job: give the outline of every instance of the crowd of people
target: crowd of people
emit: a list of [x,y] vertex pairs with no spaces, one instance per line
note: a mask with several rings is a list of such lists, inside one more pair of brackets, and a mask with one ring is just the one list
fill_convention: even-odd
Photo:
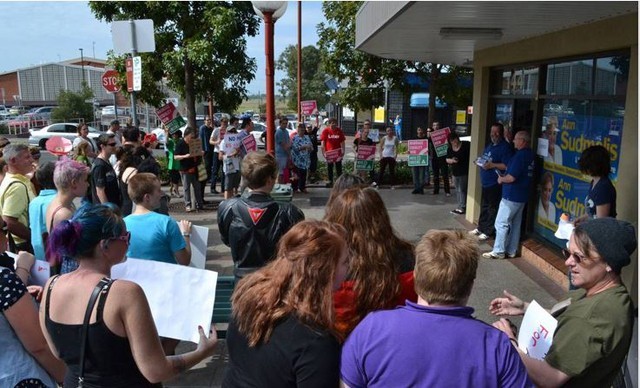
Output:
[[[490,142],[475,162],[471,162],[469,144],[450,133],[447,154],[438,157],[429,135],[440,126],[418,131],[417,138],[429,140],[434,194],[438,194],[442,175],[445,194],[450,195],[449,167],[453,176],[458,197],[455,214],[465,214],[467,178],[470,166],[478,166],[483,187],[479,227],[469,233],[461,230],[429,230],[414,244],[395,231],[384,202],[371,179],[382,183],[388,166],[393,187],[399,138],[390,126],[377,144],[369,137],[370,123],[366,123],[354,146],[375,145],[383,162],[378,177],[366,173],[342,174],[345,136],[332,118],[316,143],[315,129],[302,124],[291,137],[282,118],[275,135],[276,155],[247,151],[240,145],[230,146],[228,134],[251,137],[252,121],[223,118],[220,127],[166,131],[172,195],[179,195],[178,181],[182,182],[186,211],[203,209],[204,182],[214,193],[220,168],[225,199],[216,210],[220,238],[231,250],[235,283],[227,342],[229,361],[222,384],[226,387],[265,386],[482,386],[495,387],[562,386],[609,386],[618,375],[630,345],[634,307],[619,274],[637,248],[636,230],[628,222],[616,220],[615,198],[600,148],[586,149],[579,167],[592,178],[588,214],[579,220],[563,254],[573,288],[565,302],[549,311],[559,321],[550,350],[541,361],[522,351],[512,324],[505,317],[525,314],[529,304],[506,291],[487,306],[499,319],[492,326],[473,318],[474,309],[467,305],[476,278],[479,258],[502,259],[517,256],[522,212],[530,194],[534,159],[529,132],[519,131],[507,143],[501,123],[491,126]],[[3,253],[0,261],[0,348],[10,350],[0,357],[0,386],[122,386],[155,387],[213,354],[217,341],[214,328],[208,334],[199,326],[200,339],[195,350],[175,355],[177,339],[159,337],[142,287],[130,281],[110,279],[111,268],[128,257],[188,266],[191,261],[191,221],[171,219],[158,175],[160,170],[149,149],[154,146],[154,138],[143,138],[136,127],[121,129],[114,121],[109,132],[92,141],[80,127],[73,157],[38,165],[27,146],[6,143],[1,152],[7,169],[0,184],[0,202],[5,233],[0,233],[0,247],[19,253],[15,260]],[[297,191],[306,193],[306,179],[312,170],[314,149],[322,152],[328,163],[331,191],[322,220],[307,220],[296,204],[275,200],[270,193],[278,182],[295,181]],[[55,274],[43,288],[26,286],[35,259],[48,260]],[[415,194],[423,194],[430,169],[418,165],[413,171]],[[479,244],[496,234],[492,251],[481,254]],[[76,198],[83,198],[83,205],[76,210]],[[39,316],[34,300],[41,302]]]

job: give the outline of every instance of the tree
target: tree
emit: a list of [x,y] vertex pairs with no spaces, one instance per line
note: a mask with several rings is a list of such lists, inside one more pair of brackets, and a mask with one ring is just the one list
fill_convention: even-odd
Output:
[[[321,58],[320,51],[314,46],[309,45],[302,48],[302,70],[301,74],[302,96],[301,101],[310,100],[316,100],[318,106],[323,106],[329,101],[329,97],[326,93],[327,89],[324,83],[326,75],[321,66]],[[297,112],[297,72],[298,68],[297,55],[297,46],[290,44],[281,54],[276,63],[276,69],[284,71],[286,75],[278,84],[281,90],[287,98],[287,107]]]
[[[157,107],[161,104],[163,96],[162,81],[165,76],[169,87],[177,91],[185,101],[189,125],[195,127],[195,100],[203,100],[211,96],[220,110],[234,111],[246,97],[248,83],[253,80],[257,62],[246,55],[246,35],[256,36],[259,26],[259,18],[254,12],[250,2],[202,2],[194,1],[140,2],[118,1],[112,2],[92,1],[88,4],[97,19],[107,22],[135,19],[152,19],[154,23],[156,52],[141,55],[143,59],[143,90],[137,93],[141,99]],[[120,85],[125,86],[124,71],[125,55],[117,56],[112,54],[109,61],[121,74]]]
[[85,101],[90,100],[94,97],[93,92],[86,83],[84,83],[80,92],[74,92],[70,90],[61,90],[57,99],[58,105],[55,109],[52,110],[51,117],[52,121],[57,122],[62,122],[80,119],[85,122],[89,122],[93,120],[94,115],[92,103]]
[[319,45],[322,59],[322,66],[329,74],[338,80],[347,82],[347,86],[341,89],[336,98],[343,104],[357,110],[368,110],[372,107],[384,105],[385,79],[390,89],[399,89],[407,93],[413,91],[405,81],[406,72],[414,72],[428,80],[430,97],[429,106],[429,124],[434,120],[436,98],[458,106],[466,106],[471,104],[471,88],[464,85],[463,78],[471,76],[471,70],[461,67],[440,64],[388,59],[374,56],[355,49],[355,26],[356,14],[363,2],[328,1],[323,3],[323,13],[327,22],[318,24]]

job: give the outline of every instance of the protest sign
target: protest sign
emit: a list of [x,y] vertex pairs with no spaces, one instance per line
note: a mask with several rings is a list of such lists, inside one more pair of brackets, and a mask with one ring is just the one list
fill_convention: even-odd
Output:
[[189,154],[193,156],[200,156],[203,150],[202,143],[200,139],[197,138],[193,139],[189,142]]
[[529,305],[524,316],[518,335],[518,340],[519,348],[529,356],[535,359],[543,360],[546,355],[552,343],[554,333],[557,326],[557,320],[543,308],[534,300]]
[[202,226],[196,225],[192,225],[191,230],[190,246],[191,250],[191,259],[190,266],[195,268],[204,269],[206,261],[206,253],[208,240],[209,228]]
[[448,137],[450,133],[450,128],[445,128],[441,129],[431,132],[431,139],[434,146],[437,157],[442,157],[446,156],[448,149]]
[[325,159],[327,163],[334,163],[342,160],[342,151],[340,148],[328,151],[325,152]]
[[251,152],[253,152],[257,150],[257,144],[255,139],[254,136],[250,135],[248,136],[247,136],[242,139],[242,143],[247,154]]
[[180,265],[153,261],[129,258],[125,262],[112,267],[111,277],[115,279],[125,279],[137,283],[143,289],[149,304],[154,321],[160,336],[199,343],[198,325],[202,326],[206,334],[210,332],[218,273],[213,271],[198,269]]
[[408,149],[409,153],[408,160],[408,166],[412,167],[415,166],[428,166],[429,159],[428,156],[428,140],[415,139],[417,140],[408,140]]
[[360,145],[357,150],[355,170],[372,171],[374,166],[376,147],[375,145]]
[[186,125],[186,121],[184,119],[179,113],[174,104],[170,100],[168,103],[157,110],[156,113],[161,122],[166,125],[170,133],[172,133]]
[[317,113],[317,104],[316,100],[309,100],[307,101],[301,101],[301,108],[302,114],[307,116],[312,114]]

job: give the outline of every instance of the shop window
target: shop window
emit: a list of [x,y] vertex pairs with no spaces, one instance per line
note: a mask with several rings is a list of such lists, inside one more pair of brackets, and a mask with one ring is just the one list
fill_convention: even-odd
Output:
[[519,67],[521,68],[508,69],[496,71],[493,75],[492,86],[492,94],[497,95],[533,95],[537,89],[538,81],[538,67]]
[[624,97],[627,88],[629,61],[629,56],[623,55],[602,58],[598,58],[596,64],[595,86],[594,94],[598,96],[613,96]]
[[588,95],[592,94],[592,85],[593,59],[585,60],[567,62],[548,65],[547,71],[546,94],[551,95]]

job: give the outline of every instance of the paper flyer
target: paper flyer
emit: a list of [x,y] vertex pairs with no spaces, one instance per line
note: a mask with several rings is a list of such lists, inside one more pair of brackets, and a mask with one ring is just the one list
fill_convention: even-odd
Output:
[[522,321],[518,335],[519,348],[528,355],[533,358],[542,360],[546,355],[552,343],[554,333],[557,326],[557,320],[534,300],[529,305]]

